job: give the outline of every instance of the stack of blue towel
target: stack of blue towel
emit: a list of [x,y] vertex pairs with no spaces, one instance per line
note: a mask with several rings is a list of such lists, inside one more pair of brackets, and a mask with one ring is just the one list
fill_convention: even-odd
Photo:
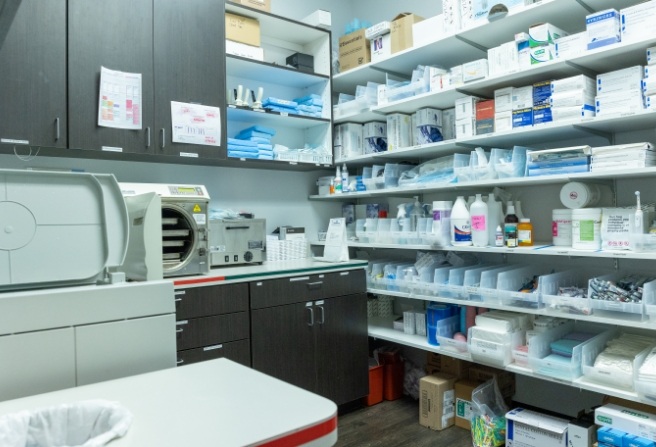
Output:
[[259,125],[255,125],[241,131],[233,138],[228,138],[228,157],[237,158],[244,158],[270,160],[274,158],[272,139],[276,132],[274,129]]
[[319,95],[315,94],[311,94],[301,98],[297,98],[293,100],[298,104],[298,112],[300,115],[309,116],[317,118],[322,118],[323,100]]
[[267,97],[262,102],[262,107],[270,111],[282,113],[295,114],[299,113],[298,105],[295,101],[291,101],[272,97]]

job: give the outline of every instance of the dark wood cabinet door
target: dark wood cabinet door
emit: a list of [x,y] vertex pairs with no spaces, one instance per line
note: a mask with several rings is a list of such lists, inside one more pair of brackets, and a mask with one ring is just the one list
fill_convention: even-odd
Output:
[[237,313],[184,320],[178,320],[176,323],[176,336],[177,350],[182,350],[201,347],[226,342],[249,338],[249,321],[247,312],[237,312]]
[[249,306],[248,283],[237,283],[233,284],[193,287],[176,289],[175,294],[176,316],[177,320],[231,313],[237,312],[248,311]]
[[[153,9],[152,0],[68,0],[68,62],[69,148],[144,153],[152,151],[153,109]],[[141,101],[141,129],[129,130],[98,126],[100,74],[102,66],[112,70],[142,74]]]
[[304,303],[299,303],[254,310],[251,311],[251,319],[252,367],[257,370],[310,391],[316,392],[315,345],[315,335],[316,315],[310,301],[309,306]]
[[0,139],[6,144],[16,145],[17,154],[29,156],[29,149],[20,147],[15,140],[31,146],[66,147],[67,140],[66,85],[66,0],[23,0],[17,8],[0,8],[0,14],[14,14],[8,29],[0,30],[0,37],[4,35],[4,41],[0,40]]
[[366,293],[359,293],[314,302],[317,316],[317,367],[319,394],[332,400],[339,405],[359,398],[368,394],[368,345]]
[[[223,1],[211,0],[154,0],[154,50],[155,84],[155,152],[164,155],[225,158],[225,108],[225,84],[224,15],[225,5]],[[199,104],[221,108],[221,133],[220,146],[188,144],[172,141],[171,101]]]

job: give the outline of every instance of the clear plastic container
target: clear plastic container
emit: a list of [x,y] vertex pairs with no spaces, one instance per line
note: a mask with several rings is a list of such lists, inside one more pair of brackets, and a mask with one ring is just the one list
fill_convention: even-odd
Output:
[[[608,326],[599,325],[580,321],[570,321],[562,325],[539,334],[531,338],[529,346],[529,365],[535,374],[547,376],[566,381],[573,381],[582,375],[582,367],[583,347],[589,343],[605,343],[604,332],[609,331]],[[590,338],[573,347],[571,357],[563,357],[551,353],[551,343],[564,337],[571,332],[582,332],[594,335]]]
[[634,302],[627,302],[621,301],[623,295],[612,291],[612,284],[610,290],[603,292],[595,291],[595,288],[599,289],[598,283],[603,280],[602,284],[611,284],[628,277],[640,277],[649,279],[654,277],[654,274],[650,272],[632,272],[617,272],[610,274],[591,278],[589,282],[588,295],[590,299],[590,307],[596,311],[602,311],[615,312],[627,314],[633,314],[633,318],[643,319],[647,319],[646,307],[644,299],[646,295],[650,297],[654,295],[654,291],[656,288],[656,280],[652,280],[645,282],[642,286],[642,293],[636,292],[635,298],[640,297]]
[[475,326],[469,329],[468,338],[469,351],[473,361],[503,368],[513,362],[512,353],[513,349],[525,343],[525,333],[523,330],[512,332],[498,332],[482,329]]
[[454,315],[449,317],[443,318],[436,321],[430,321],[427,315],[427,342],[435,347],[440,345],[438,337],[452,338],[454,333],[457,332],[459,325],[459,316]]
[[[571,314],[590,315],[593,311],[587,294],[589,279],[595,274],[582,270],[573,271],[569,270],[541,276],[539,282],[539,286],[540,298],[544,306],[552,310],[556,310],[566,314]],[[581,291],[585,293],[585,297],[571,296],[576,295],[577,291]],[[563,295],[569,291],[570,295]]]
[[499,155],[494,161],[494,168],[498,178],[505,178],[522,177],[526,176],[526,165],[527,155],[529,148],[518,146],[514,146],[512,150]]
[[469,353],[468,341],[456,340],[451,337],[442,336],[438,335],[437,340],[441,350],[446,352],[450,352],[462,355]]
[[[545,272],[545,268],[540,268],[533,266],[528,266],[513,270],[499,273],[497,280],[497,292],[496,303],[511,306],[535,309],[543,307],[540,299],[539,286],[535,287],[534,291],[521,291],[522,287],[535,282],[539,285],[540,280],[539,276]],[[493,302],[494,300],[485,299],[486,302]]]
[[503,272],[517,269],[520,267],[513,265],[507,265],[495,268],[481,272],[481,280],[478,287],[469,287],[469,299],[474,300],[498,303],[498,294],[497,285],[498,275]]

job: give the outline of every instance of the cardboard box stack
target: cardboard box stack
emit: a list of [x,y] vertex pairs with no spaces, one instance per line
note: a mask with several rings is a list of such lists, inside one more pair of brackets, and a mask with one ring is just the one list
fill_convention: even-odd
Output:
[[533,126],[533,85],[515,88],[517,87],[513,87],[512,92],[512,127],[516,128],[528,126]]
[[622,114],[627,114],[639,112],[644,109],[643,88],[643,78],[654,77],[656,73],[650,73],[650,69],[639,65],[611,72],[603,73],[597,75],[596,81],[596,88],[595,108],[596,116],[604,116]]
[[471,96],[457,99],[455,103],[456,135],[456,139],[475,136],[475,118],[476,104],[479,100],[479,98]]
[[238,56],[263,61],[264,57],[263,49],[260,46],[261,42],[260,37],[260,26],[258,20],[232,13],[226,12],[225,17],[226,47],[226,53]]
[[555,59],[556,55],[555,48],[555,40],[561,37],[568,35],[568,33],[560,29],[549,23],[542,23],[530,26],[528,32],[529,38],[529,44],[531,64],[537,64],[549,61]]
[[495,108],[494,123],[496,132],[508,131],[512,130],[512,97],[513,87],[508,87],[506,88],[498,89],[494,91]]
[[578,75],[572,77],[551,81],[551,97],[550,101],[553,120],[557,122],[561,121],[576,120],[583,118],[595,116],[594,100],[593,96],[596,89],[595,80],[585,75]]

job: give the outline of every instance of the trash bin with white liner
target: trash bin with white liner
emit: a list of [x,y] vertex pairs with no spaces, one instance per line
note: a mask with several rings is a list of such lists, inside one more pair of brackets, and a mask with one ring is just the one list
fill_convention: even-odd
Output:
[[0,416],[0,444],[4,447],[102,447],[114,439],[125,435],[129,428],[133,417],[132,413],[118,403],[104,400],[88,400],[22,411]]

